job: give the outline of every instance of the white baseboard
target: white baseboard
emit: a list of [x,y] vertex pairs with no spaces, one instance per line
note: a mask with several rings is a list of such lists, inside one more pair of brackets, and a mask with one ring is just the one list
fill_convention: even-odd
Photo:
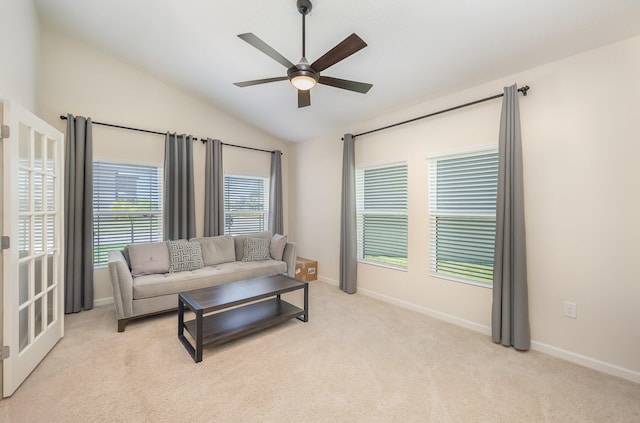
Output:
[[374,292],[366,289],[358,288],[358,292],[370,297],[414,311],[432,317],[469,329],[488,335],[490,335],[491,331],[489,327],[451,315],[405,301]]
[[339,286],[339,282],[336,280],[322,276],[318,275],[318,281],[324,282],[330,284],[330,285]]
[[[532,340],[531,345],[531,349],[537,351],[601,372],[628,380],[632,382],[640,384],[640,372],[638,372],[592,358],[537,341]],[[407,309],[442,320],[455,325],[479,332],[488,336],[491,336],[491,328],[480,324],[425,307],[401,300],[366,289],[358,288],[358,293]],[[338,281],[320,276],[318,280],[337,286],[339,285]]]
[[104,305],[113,304],[114,302],[114,301],[113,297],[108,297],[106,298],[94,299],[94,306],[100,306]]
[[618,377],[640,384],[640,373],[592,358],[569,351],[564,350],[544,343],[532,340],[531,345],[532,349],[582,366]]

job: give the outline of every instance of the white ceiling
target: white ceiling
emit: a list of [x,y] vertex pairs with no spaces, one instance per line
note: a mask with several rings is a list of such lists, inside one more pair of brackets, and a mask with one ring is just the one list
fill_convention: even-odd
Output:
[[293,0],[35,0],[41,22],[85,41],[148,73],[156,76],[277,137],[294,142],[313,139],[328,133],[348,132],[358,123],[407,105],[473,86],[561,58],[632,36],[640,33],[640,0],[406,0],[402,1],[340,0],[313,0],[313,11],[307,18],[307,57],[311,63],[354,31],[367,43],[367,47],[324,71],[323,75],[371,83],[374,87],[365,95],[321,85],[311,91],[311,107],[297,109],[297,91],[286,81],[243,88],[233,86],[233,82],[287,75],[284,67],[237,37],[239,33],[252,32],[295,64],[301,56],[301,18]]

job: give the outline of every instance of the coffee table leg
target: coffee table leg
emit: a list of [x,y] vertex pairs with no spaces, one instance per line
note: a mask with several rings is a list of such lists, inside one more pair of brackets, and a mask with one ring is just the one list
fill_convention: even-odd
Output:
[[309,283],[307,283],[304,288],[304,307],[305,313],[304,322],[308,322],[309,316]]
[[309,301],[308,296],[309,298],[308,291],[309,283],[305,283],[304,290],[304,314],[302,319],[301,320],[299,316],[298,319],[303,321],[304,322],[308,322],[309,317],[309,313],[308,306]]
[[181,338],[184,336],[184,304],[179,298],[178,303],[178,337]]
[[[179,298],[178,303],[178,337],[181,342],[189,354],[194,360],[196,362],[198,362],[197,358],[196,351],[188,340],[184,334],[185,325],[184,324],[184,318],[185,304],[181,298]],[[200,362],[202,358],[200,354]]]
[[196,319],[195,323],[196,327],[196,341],[195,362],[202,362],[203,342],[203,311],[199,309],[196,313]]

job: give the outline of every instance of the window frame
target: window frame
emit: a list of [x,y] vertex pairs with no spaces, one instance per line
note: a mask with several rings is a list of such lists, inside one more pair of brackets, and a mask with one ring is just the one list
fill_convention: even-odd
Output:
[[[108,251],[122,249],[123,246],[146,242],[163,242],[164,230],[163,226],[164,182],[164,171],[163,164],[137,161],[132,161],[110,158],[94,158],[92,183],[93,189],[93,251],[94,269],[104,268],[108,266],[108,259],[98,261],[100,257],[99,248],[104,248],[108,258]],[[133,167],[146,167],[150,170],[146,175],[151,176],[155,172],[153,179],[157,191],[147,197],[139,197],[143,201],[147,201],[151,204],[156,203],[157,207],[139,210],[103,210],[99,205],[105,200],[100,198],[99,184],[96,183],[97,172],[101,165],[119,167],[115,171],[126,171],[128,167],[131,173]],[[98,243],[100,228],[96,225],[100,225],[99,218],[104,217],[129,217],[137,214],[151,215],[153,218],[146,217],[152,227],[158,227],[159,231],[151,234],[149,238],[143,241],[136,242],[135,233],[128,239],[121,238],[119,243]],[[113,199],[113,204],[118,201],[117,183],[119,175],[115,174],[112,193]],[[126,189],[133,189],[128,183]],[[146,174],[140,172],[141,176]]]
[[[408,271],[409,263],[409,238],[409,172],[407,159],[397,161],[374,164],[368,164],[359,166],[355,168],[356,178],[356,206],[357,246],[358,262],[402,271]],[[401,252],[407,256],[404,260],[405,264],[396,264],[396,263],[367,259],[365,254],[366,248],[364,244],[365,240],[365,221],[367,215],[376,217],[387,216],[394,216],[404,218],[404,251]],[[404,166],[404,190],[405,188],[404,199],[404,208],[394,210],[382,208],[367,208],[365,204],[365,192],[366,186],[365,175],[367,170],[379,170],[392,168],[400,166]],[[395,184],[399,181],[393,181]],[[394,207],[398,207],[397,203]]]
[[[225,173],[223,179],[224,216],[224,235],[236,235],[259,232],[268,230],[270,208],[270,177],[237,173]],[[227,178],[234,178],[254,180],[262,180],[263,190],[264,190],[262,194],[263,200],[263,206],[262,210],[241,210],[231,210],[227,209],[229,200]],[[247,215],[260,213],[263,217],[263,225],[259,230],[231,231],[231,226],[227,224],[229,220],[227,215],[232,214]]]
[[[494,146],[485,146],[480,148],[470,149],[459,152],[428,156],[428,195],[429,201],[428,212],[430,245],[429,246],[429,272],[431,276],[486,288],[492,288],[493,260],[495,234],[496,212],[495,204],[492,211],[446,211],[438,210],[437,201],[437,178],[435,174],[434,163],[443,160],[466,159],[489,154],[495,156],[491,159],[495,161],[495,179],[496,193],[494,199],[494,205],[497,199],[498,165],[498,148]],[[438,271],[437,265],[438,245],[438,240],[436,224],[438,217],[462,222],[461,225],[467,225],[471,222],[479,227],[493,225],[493,232],[481,229],[486,244],[487,236],[492,234],[491,260],[491,282],[487,279],[483,281],[478,278],[465,277],[459,274],[454,274]],[[478,178],[477,181],[488,181],[483,179]],[[483,242],[479,240],[478,245]],[[472,248],[483,248],[476,246]]]

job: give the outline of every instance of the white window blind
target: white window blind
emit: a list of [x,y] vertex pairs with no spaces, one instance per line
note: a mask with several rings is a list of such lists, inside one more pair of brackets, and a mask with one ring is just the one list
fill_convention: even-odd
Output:
[[94,216],[94,267],[105,266],[108,261],[108,251],[119,249],[130,244],[162,241],[162,167],[126,164],[100,161],[94,161],[93,166],[93,180],[94,196],[93,200]]
[[358,254],[361,261],[399,268],[407,268],[408,198],[408,176],[406,163],[398,163],[388,165],[356,169],[356,206],[357,220]]
[[498,170],[498,154],[496,150],[468,154],[435,158],[429,160],[429,175],[430,247],[430,272],[457,280],[485,285],[492,284],[495,229],[496,201]]
[[231,235],[238,234],[264,231],[268,229],[269,198],[269,178],[229,175],[225,175],[224,180],[225,222],[225,234]]

